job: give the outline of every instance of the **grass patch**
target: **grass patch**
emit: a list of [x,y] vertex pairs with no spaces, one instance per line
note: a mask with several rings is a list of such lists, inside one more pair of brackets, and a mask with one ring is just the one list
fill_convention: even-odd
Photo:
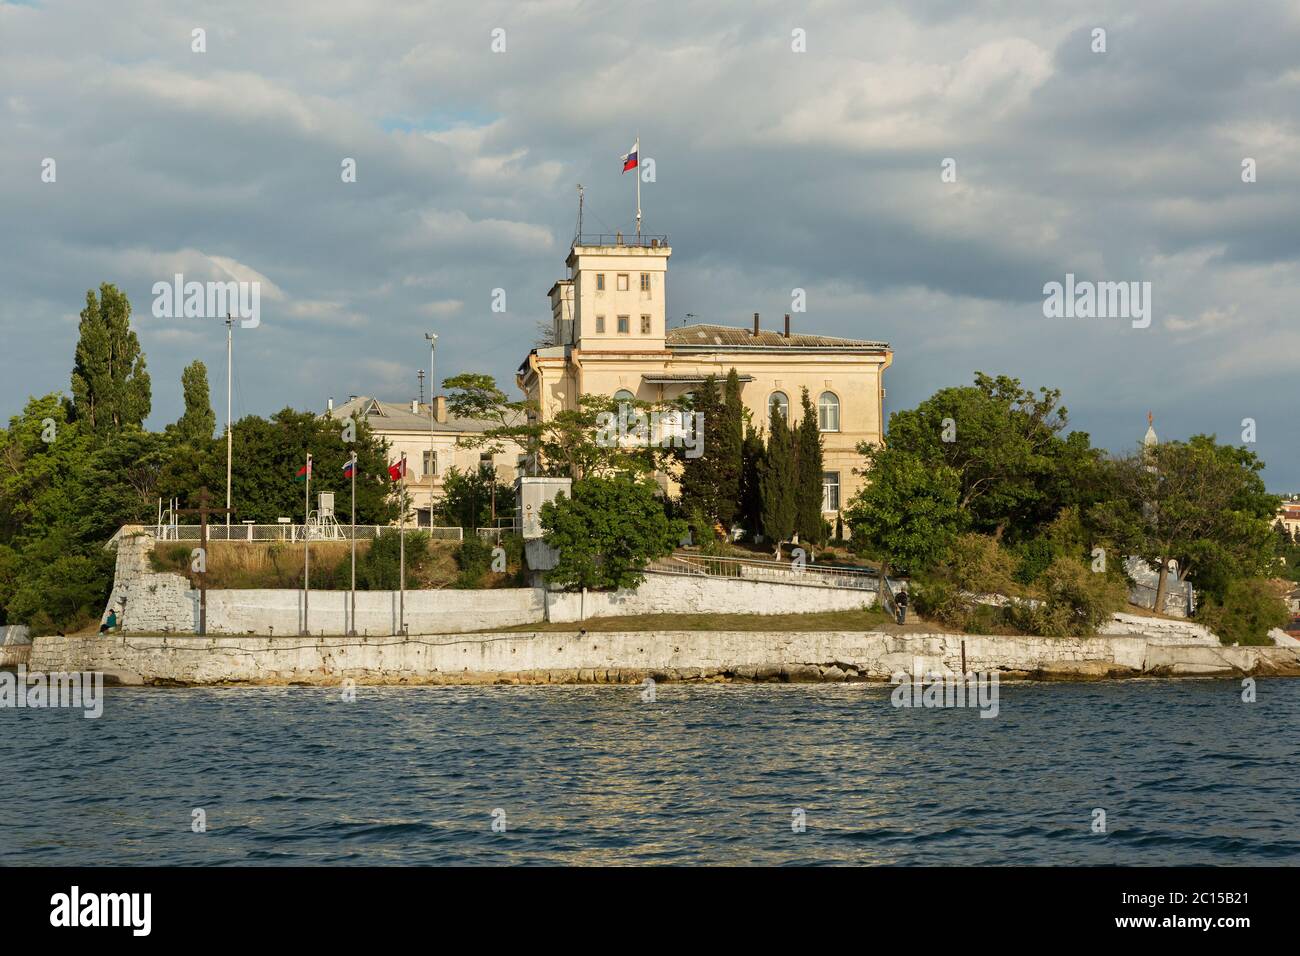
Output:
[[[303,546],[301,542],[210,542],[208,547],[206,585],[209,589],[301,589],[303,572]],[[310,546],[311,584],[313,590],[346,590],[351,586],[350,541],[313,541]],[[456,586],[461,572],[455,557],[460,542],[434,540],[429,542],[425,559],[417,565],[408,550],[408,571],[415,568],[411,588],[438,589]],[[191,552],[198,542],[159,542],[150,553],[149,560],[154,571],[184,574],[195,587],[199,577],[191,571]],[[515,586],[514,567],[507,574],[485,573],[478,586],[490,588]],[[359,566],[370,547],[370,542],[358,540],[357,555]],[[359,579],[358,590],[365,589]]]

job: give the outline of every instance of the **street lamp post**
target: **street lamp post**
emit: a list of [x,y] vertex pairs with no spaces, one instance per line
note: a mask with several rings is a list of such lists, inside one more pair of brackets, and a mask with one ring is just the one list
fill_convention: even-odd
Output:
[[434,400],[436,389],[434,374],[434,354],[438,337],[436,333],[425,333],[425,338],[430,342],[429,393],[430,425],[430,442],[428,471],[429,487],[429,518],[431,533],[433,525],[434,495],[434,484],[436,473],[435,440],[435,421]]

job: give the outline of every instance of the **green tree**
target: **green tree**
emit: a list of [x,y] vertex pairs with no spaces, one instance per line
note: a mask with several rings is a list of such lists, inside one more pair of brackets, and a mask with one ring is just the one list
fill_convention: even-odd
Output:
[[569,589],[624,589],[637,587],[644,579],[643,571],[651,560],[671,552],[687,530],[683,520],[669,518],[654,481],[621,475],[587,477],[572,483],[572,497],[562,496],[542,506],[541,519],[546,543],[559,550],[558,565],[546,575],[548,581]]
[[1230,580],[1221,598],[1212,596],[1202,604],[1198,613],[1198,619],[1217,635],[1224,645],[1272,645],[1272,639],[1268,636],[1271,629],[1284,627],[1290,619],[1290,612],[1272,582],[1260,577]]
[[73,403],[77,419],[85,422],[91,432],[102,435],[129,425],[140,426],[151,410],[151,385],[138,338],[130,326],[131,309],[127,296],[110,283],[103,283],[98,298],[92,289],[86,293],[86,305],[80,315],[79,337],[71,380]]
[[184,401],[184,412],[174,428],[182,441],[212,438],[216,423],[216,416],[211,406],[209,387],[206,368],[203,362],[195,360],[182,371],[181,379]]
[[[1009,532],[1013,538],[1029,537],[1067,505],[1078,504],[1094,491],[1093,473],[1098,467],[1099,453],[1092,449],[1086,435],[1076,433],[1062,439],[1069,412],[1059,404],[1060,390],[1041,388],[1038,393],[1022,388],[1019,379],[976,373],[974,386],[941,389],[914,409],[892,414],[888,434],[890,447],[910,454],[929,466],[945,466],[957,474],[960,502],[974,530],[1000,536]],[[859,447],[863,455],[870,455],[870,447]]]
[[[318,492],[334,492],[339,520],[346,523],[350,515],[351,483],[342,470],[354,447],[357,453],[356,502],[358,524],[386,524],[398,516],[394,487],[388,476],[388,451],[363,419],[355,422],[355,443],[345,442],[342,422],[310,412],[300,412],[287,408],[266,419],[251,415],[235,423],[232,432],[232,501],[238,513],[233,520],[252,520],[258,523],[273,523],[282,515],[300,522],[304,507],[304,485],[293,480],[310,450],[313,456],[312,509],[316,507]],[[210,438],[175,447],[161,472],[157,488],[163,497],[179,496],[184,506],[192,506],[199,488],[222,489],[225,484],[225,442]]]
[[[741,490],[743,465],[744,425],[744,407],[741,395],[741,387],[737,371],[733,366],[729,371],[725,382],[714,450],[716,457],[715,473],[718,486],[718,518],[728,529],[742,517]],[[705,421],[706,435],[710,429],[709,423]]]
[[852,530],[852,544],[856,552],[875,556],[880,562],[880,588],[883,596],[887,576],[894,568],[910,574],[926,569],[943,557],[956,534],[962,530],[963,516],[960,506],[960,479],[953,469],[944,465],[930,465],[914,455],[891,448],[876,448],[872,455],[869,482],[854,496],[844,514]]
[[1277,557],[1276,538],[1271,526],[1279,497],[1268,494],[1259,473],[1264,465],[1252,451],[1217,443],[1214,436],[1196,435],[1187,442],[1166,442],[1111,461],[1108,466],[1112,497],[1090,509],[1090,521],[1127,553],[1139,555],[1159,569],[1155,607],[1162,609],[1171,559],[1198,588],[1222,599],[1232,581],[1270,573]]
[[820,544],[825,539],[825,525],[821,509],[823,496],[824,467],[822,441],[816,410],[811,404],[808,389],[804,387],[801,401],[803,415],[797,430],[795,445],[796,468],[795,487],[795,527],[802,542]]
[[759,533],[762,529],[762,506],[761,477],[765,455],[765,448],[761,437],[751,425],[747,424],[742,449],[742,463],[740,483],[740,521],[751,533]]
[[762,506],[762,532],[771,539],[779,552],[780,544],[791,539],[795,530],[795,486],[794,435],[780,411],[774,407],[770,417],[770,428],[764,457],[760,467],[759,483]]
[[721,468],[719,442],[721,432],[722,408],[714,376],[708,375],[695,392],[686,413],[702,416],[704,425],[703,443],[697,457],[684,456],[680,482],[682,510],[688,513],[698,510],[711,525],[721,519],[722,489],[718,486]]
[[495,481],[495,473],[488,467],[463,471],[453,466],[445,476],[442,498],[435,507],[439,522],[449,526],[459,527],[468,531],[482,527],[494,527],[492,509],[495,495],[496,517],[507,517],[514,512],[513,490],[503,483]]

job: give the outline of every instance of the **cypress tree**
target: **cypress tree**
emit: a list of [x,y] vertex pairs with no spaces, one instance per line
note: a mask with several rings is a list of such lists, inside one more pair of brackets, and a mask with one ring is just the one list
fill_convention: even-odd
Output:
[[798,428],[795,445],[796,463],[795,506],[795,527],[802,542],[820,544],[825,536],[821,508],[823,495],[824,461],[822,442],[815,409],[811,403],[808,390],[804,387],[801,401],[803,416]]
[[71,381],[74,416],[100,435],[131,425],[141,425],[151,410],[151,387],[139,341],[129,322],[131,307],[125,294],[109,283],[102,283],[98,299],[93,289],[87,292],[85,309],[80,313],[79,335]]
[[681,501],[684,512],[689,514],[697,507],[711,524],[719,520],[718,455],[718,435],[722,409],[715,379],[711,374],[693,394],[691,413],[703,415],[703,431],[698,457],[685,457],[681,482]]
[[795,486],[794,435],[778,408],[771,411],[770,431],[765,456],[760,471],[760,490],[762,502],[762,522],[764,534],[777,545],[792,538],[795,528]]
[[762,500],[760,477],[765,451],[762,439],[753,426],[747,424],[742,449],[742,466],[740,488],[740,518],[745,527],[754,534],[760,534],[763,528],[762,515]]
[[716,464],[714,469],[717,482],[718,516],[724,526],[729,527],[741,516],[741,478],[743,463],[744,422],[739,377],[734,367],[729,370],[724,389],[724,401],[716,434]]

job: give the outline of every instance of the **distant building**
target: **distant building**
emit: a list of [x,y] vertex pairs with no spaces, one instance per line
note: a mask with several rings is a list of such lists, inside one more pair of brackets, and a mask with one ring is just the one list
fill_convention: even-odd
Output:
[[326,414],[338,420],[349,418],[366,423],[376,436],[389,444],[389,463],[397,462],[405,451],[407,458],[407,485],[419,525],[430,525],[431,505],[442,499],[447,474],[454,467],[465,473],[490,465],[499,481],[511,485],[520,473],[523,450],[514,443],[506,443],[505,450],[493,455],[475,448],[460,447],[457,440],[469,434],[481,433],[494,424],[482,420],[456,418],[448,415],[445,396],[435,396],[432,403],[382,401],[368,396],[351,396],[347,402],[329,408]]
[[[665,237],[578,236],[566,257],[567,275],[550,288],[554,345],[532,349],[518,369],[517,383],[545,422],[560,411],[576,409],[580,395],[593,394],[662,403],[682,398],[713,375],[721,386],[733,366],[740,377],[742,398],[756,428],[766,430],[777,407],[793,426],[801,421],[801,392],[807,388],[822,436],[824,449],[823,514],[832,523],[864,481],[855,471],[863,466],[858,443],[880,443],[883,436],[883,372],[892,364],[893,352],[885,341],[819,335],[793,330],[789,314],[779,329],[762,329],[756,312],[750,325],[695,324],[668,329],[665,306],[667,265],[671,252]],[[676,492],[665,476],[659,478],[666,491]]]
[[1282,502],[1277,513],[1277,522],[1281,523],[1288,532],[1295,538],[1300,535],[1300,501],[1292,501]]

